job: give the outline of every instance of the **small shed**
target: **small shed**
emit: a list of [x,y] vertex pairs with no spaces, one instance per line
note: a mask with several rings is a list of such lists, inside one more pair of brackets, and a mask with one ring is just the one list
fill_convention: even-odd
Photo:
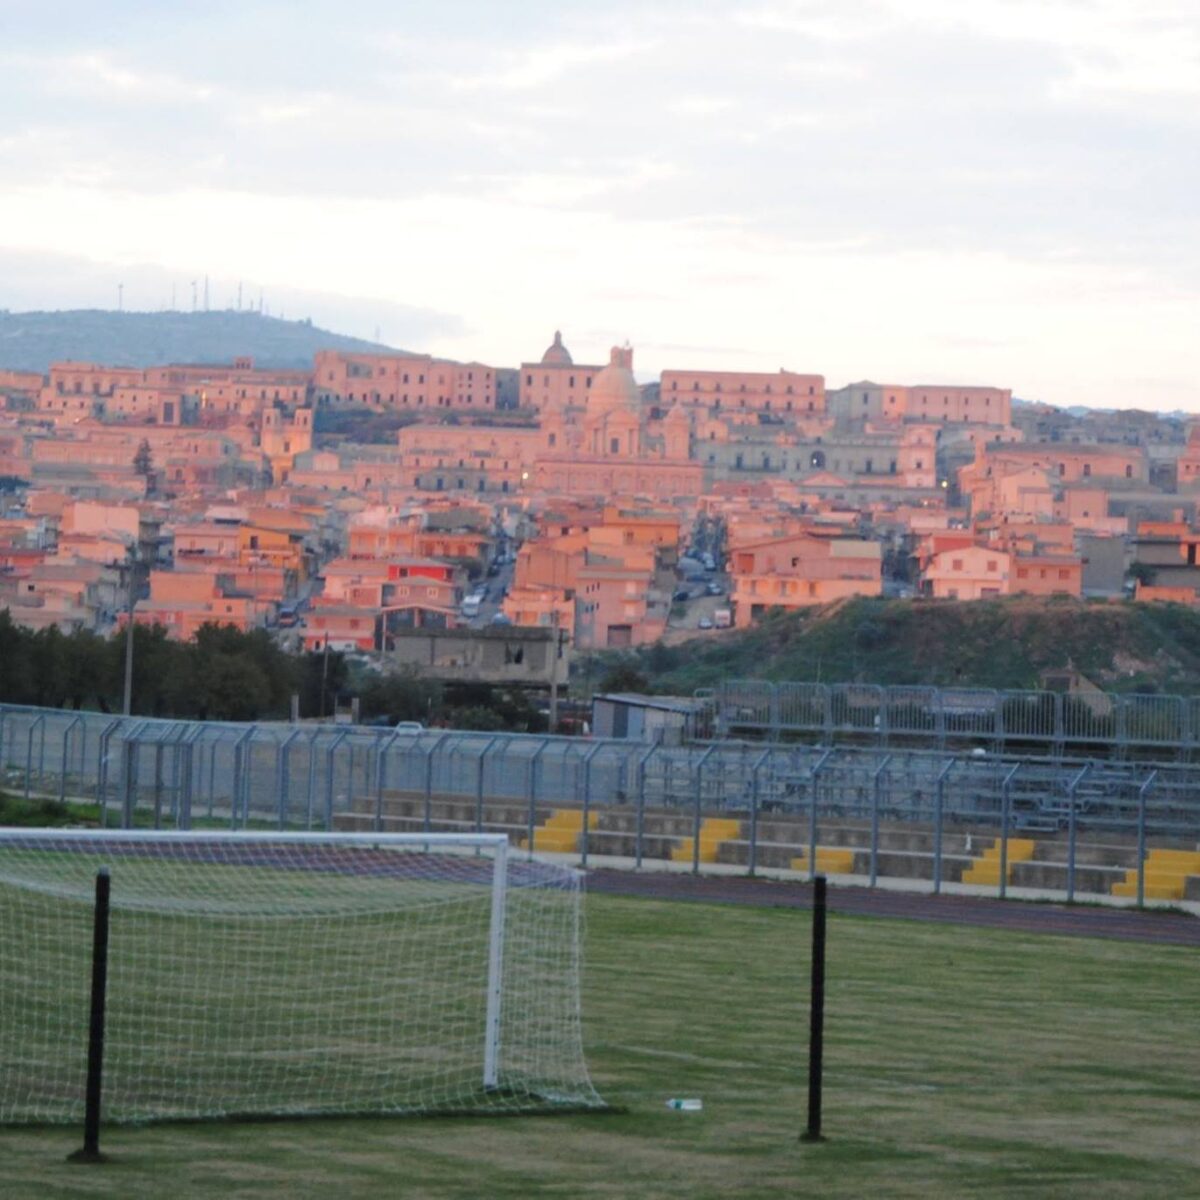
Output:
[[694,737],[705,702],[697,698],[631,693],[599,693],[592,698],[592,732],[595,737],[624,739],[677,745]]

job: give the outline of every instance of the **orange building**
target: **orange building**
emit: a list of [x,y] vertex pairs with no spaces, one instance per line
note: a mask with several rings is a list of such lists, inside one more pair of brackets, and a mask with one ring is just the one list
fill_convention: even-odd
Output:
[[781,415],[814,415],[826,412],[825,380],[822,375],[797,373],[781,369],[778,373],[716,371],[710,370],[664,370],[661,377],[660,400],[664,406],[679,404],[687,408],[701,408],[722,413],[771,413]]
[[735,608],[735,625],[744,629],[773,608],[793,609],[817,605],[852,596],[878,596],[882,589],[882,559],[880,543],[851,538],[817,537],[807,532],[737,544],[730,554],[730,571],[733,578],[732,600]]
[[356,405],[381,410],[432,409],[490,411],[495,409],[495,370],[481,363],[460,363],[424,355],[331,351],[318,351],[314,358],[314,386],[317,403],[323,405]]
[[1008,426],[1011,422],[1011,390],[984,386],[938,385],[921,384],[911,385],[879,384],[863,380],[828,393],[828,412],[840,422],[880,421],[889,422],[910,421],[941,425],[975,425]]
[[552,410],[581,409],[586,407],[588,395],[594,378],[602,369],[601,365],[576,365],[563,343],[561,331],[555,331],[554,339],[538,363],[526,362],[521,364],[519,379],[519,403],[522,408],[534,409],[540,413]]

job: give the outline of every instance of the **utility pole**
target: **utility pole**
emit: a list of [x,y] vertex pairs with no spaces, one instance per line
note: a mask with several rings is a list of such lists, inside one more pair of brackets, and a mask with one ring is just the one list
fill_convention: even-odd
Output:
[[127,616],[127,634],[126,639],[123,708],[123,715],[127,716],[131,715],[134,646],[134,613],[136,601],[137,573],[138,561],[136,546],[130,549],[129,566],[129,582]]
[[117,286],[118,312],[123,311],[123,282],[119,282]]
[[204,301],[204,311],[209,312],[209,278],[207,273],[204,278],[204,291],[203,295]]
[[556,651],[554,659],[551,665],[551,678],[549,708],[549,724],[548,733],[552,735],[556,732],[558,724],[558,676],[559,664],[562,658],[565,630],[556,627]]

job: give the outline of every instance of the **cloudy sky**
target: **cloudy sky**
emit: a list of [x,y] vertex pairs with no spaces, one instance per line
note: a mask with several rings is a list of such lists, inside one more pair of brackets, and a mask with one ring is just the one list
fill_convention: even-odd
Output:
[[539,354],[559,326],[578,361],[604,360],[613,342],[630,340],[642,378],[669,366],[822,371],[833,387],[850,380],[989,383],[1058,403],[1200,409],[1200,0],[797,0],[584,2],[346,0],[43,0],[0,2],[0,308],[115,306],[119,281],[127,308],[191,307],[192,281],[208,276],[213,307],[264,297],[267,308],[408,348],[508,365]]

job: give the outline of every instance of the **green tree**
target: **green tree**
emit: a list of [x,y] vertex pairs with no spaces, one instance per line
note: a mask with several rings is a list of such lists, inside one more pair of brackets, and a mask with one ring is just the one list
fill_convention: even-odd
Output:
[[621,692],[646,693],[652,690],[649,680],[630,663],[618,663],[609,669],[599,682],[598,690],[602,692]]
[[30,634],[13,621],[8,608],[0,609],[0,701],[14,704],[33,703],[33,671],[30,650]]

